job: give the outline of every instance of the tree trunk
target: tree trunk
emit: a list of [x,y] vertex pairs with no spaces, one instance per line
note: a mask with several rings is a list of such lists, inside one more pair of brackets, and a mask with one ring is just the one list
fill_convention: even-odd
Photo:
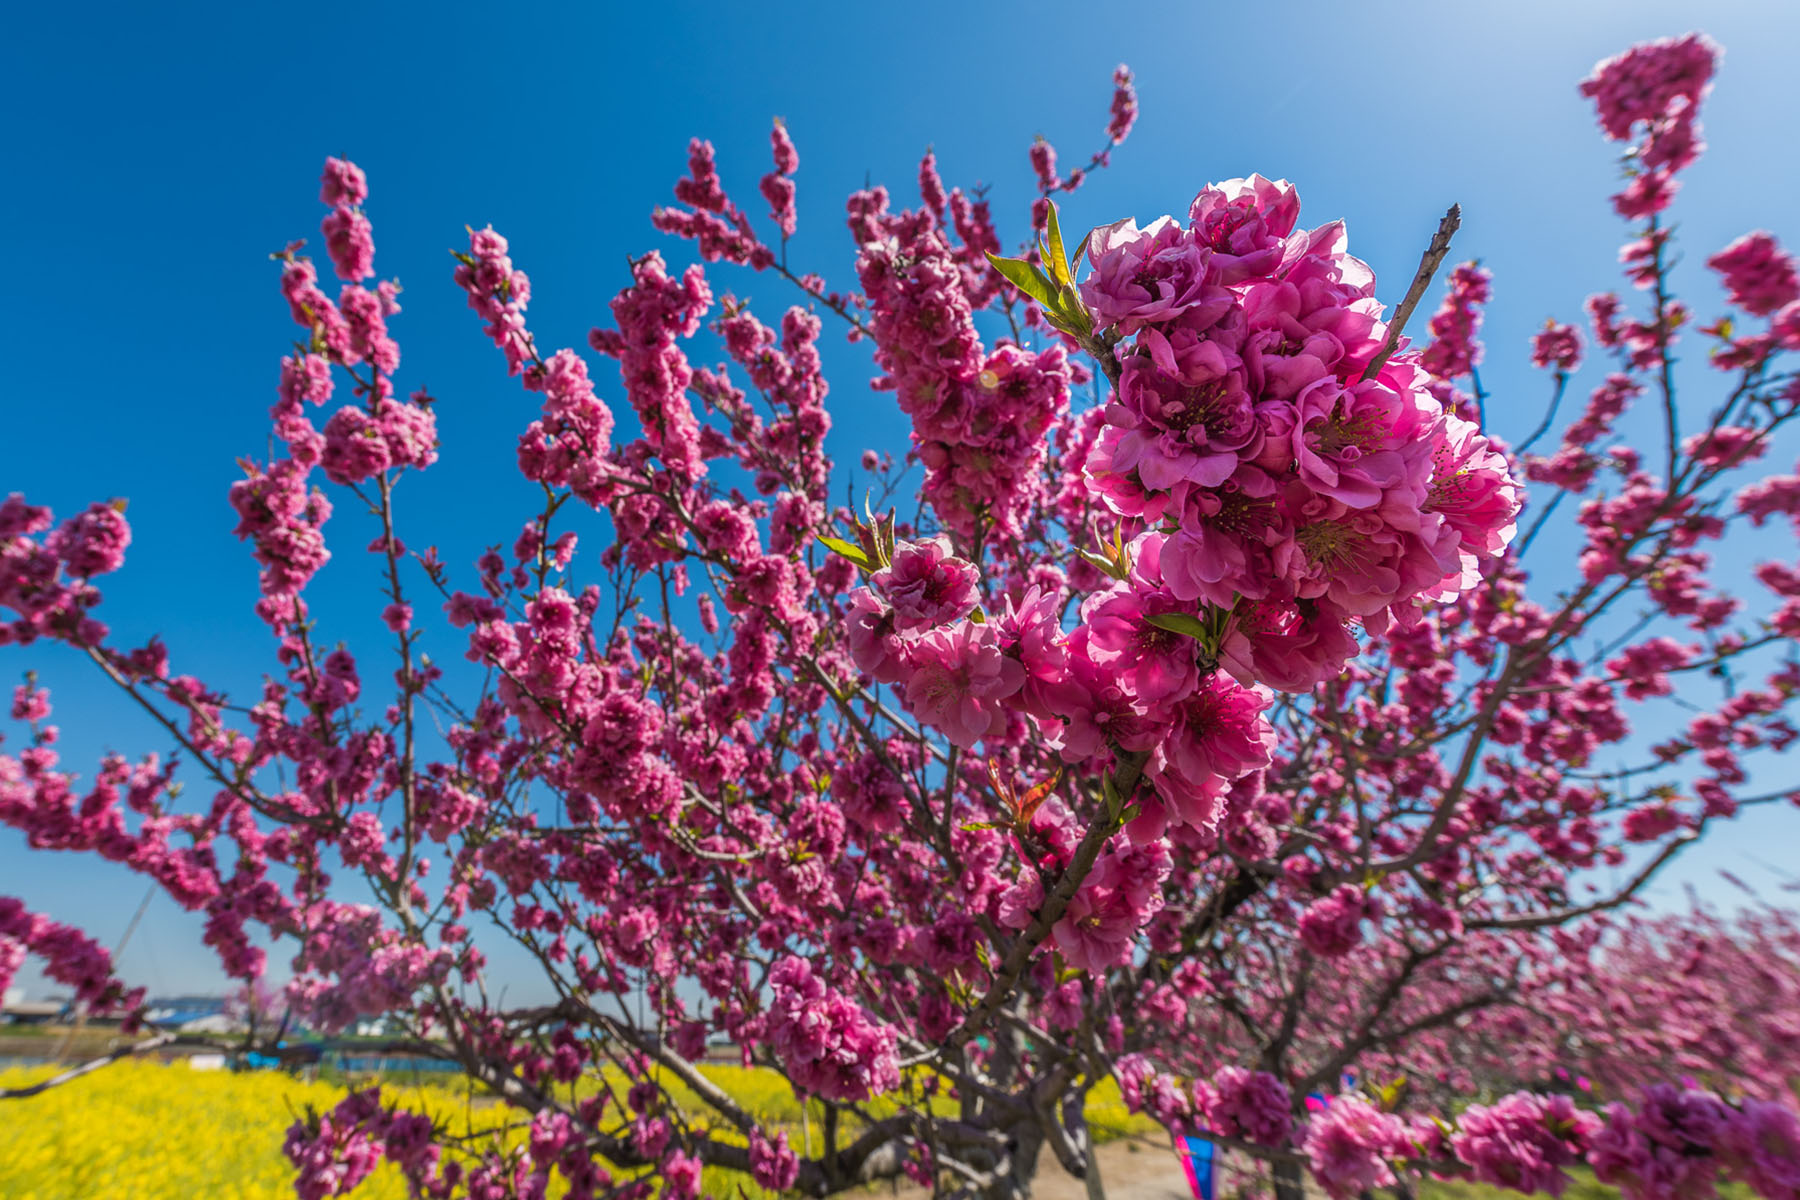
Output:
[[1277,1161],[1272,1168],[1272,1178],[1276,1200],[1305,1200],[1304,1172],[1301,1164],[1291,1161]]
[[1007,1147],[1007,1153],[1000,1168],[997,1172],[994,1186],[989,1193],[989,1200],[1029,1200],[1043,1144],[1043,1136],[1034,1123],[1022,1122],[1015,1128]]
[[1088,1200],[1105,1200],[1105,1194],[1102,1182],[1100,1165],[1098,1161],[1098,1148],[1090,1138],[1087,1145],[1084,1181]]
[[1034,1124],[1022,1123],[1014,1127],[996,1162],[989,1168],[982,1164],[971,1164],[984,1173],[984,1180],[980,1182],[948,1174],[940,1175],[940,1179],[948,1178],[953,1185],[944,1195],[959,1200],[1029,1200],[1043,1142],[1043,1135]]

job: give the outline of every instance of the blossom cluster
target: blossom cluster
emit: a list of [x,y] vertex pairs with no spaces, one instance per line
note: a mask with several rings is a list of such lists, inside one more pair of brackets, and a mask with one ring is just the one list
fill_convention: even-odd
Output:
[[28,910],[20,899],[0,895],[0,991],[8,988],[28,955],[41,960],[46,976],[72,989],[77,1003],[104,1013],[117,1009],[131,1015],[143,1003],[143,988],[128,991],[114,978],[111,957],[105,949],[81,931]]
[[1195,1083],[1195,1108],[1206,1127],[1226,1136],[1266,1146],[1285,1145],[1293,1128],[1292,1101],[1288,1088],[1274,1074],[1228,1065],[1215,1072],[1210,1081]]
[[[1253,177],[1202,191],[1185,226],[1167,218],[1141,230],[1130,219],[1094,232],[1081,293],[1096,328],[1130,338],[1118,355],[1118,384],[1085,463],[1091,487],[1105,500],[1124,546],[1113,562],[1114,579],[1082,599],[1077,627],[1064,634],[1058,582],[1003,597],[1003,610],[981,619],[979,571],[944,538],[901,544],[851,599],[850,646],[859,667],[877,682],[896,684],[908,711],[964,748],[1016,739],[1025,714],[1070,763],[1139,753],[1155,791],[1139,804],[1129,835],[1143,844],[1173,826],[1210,830],[1219,822],[1227,785],[1270,764],[1269,686],[1300,692],[1339,672],[1356,651],[1352,620],[1378,631],[1426,598],[1449,599],[1474,582],[1509,542],[1520,495],[1503,458],[1474,425],[1444,410],[1414,354],[1381,360],[1385,332],[1370,270],[1347,254],[1341,223],[1296,233],[1298,199],[1291,186]],[[957,446],[970,408],[964,390],[978,351],[967,300],[930,223],[917,221],[912,242],[870,240],[859,260],[886,366],[930,468],[923,490],[951,531],[969,537],[969,488],[943,502],[940,446]],[[1084,964],[1113,963],[1150,909],[1107,909],[1089,887],[1057,928],[1065,951]],[[1344,953],[1359,940],[1361,892],[1343,888],[1302,923],[1323,953]],[[1043,423],[1014,413],[1003,422],[1041,452]],[[1054,347],[1034,361],[1022,351],[1005,378],[1061,352]],[[1011,479],[984,457],[982,480]]]
[[1138,104],[1131,73],[1128,67],[1122,64],[1114,70],[1113,80],[1115,87],[1107,133],[1110,142],[1114,145],[1121,144],[1126,138],[1135,122],[1138,112]]
[[1702,33],[1640,44],[1599,64],[1580,85],[1581,94],[1594,99],[1603,131],[1613,141],[1632,142],[1633,179],[1624,191],[1613,197],[1615,209],[1626,219],[1648,218],[1668,208],[1677,190],[1676,173],[1693,163],[1703,149],[1697,117],[1720,54],[1719,47]]
[[1736,1181],[1773,1200],[1800,1194],[1800,1117],[1790,1105],[1751,1098],[1735,1105],[1692,1085],[1655,1084],[1632,1104],[1613,1103],[1600,1115],[1581,1107],[1567,1094],[1513,1093],[1489,1105],[1471,1104],[1450,1124],[1426,1118],[1407,1120],[1353,1093],[1334,1097],[1309,1121],[1304,1144],[1315,1176],[1328,1194],[1339,1199],[1395,1182],[1394,1164],[1415,1158],[1439,1174],[1464,1174],[1473,1180],[1519,1193],[1561,1195],[1571,1180],[1567,1168],[1589,1162],[1600,1180],[1620,1188],[1624,1200],[1677,1200],[1713,1194],[1719,1177]]
[[468,295],[468,306],[485,321],[487,334],[505,354],[509,371],[515,375],[521,372],[532,354],[531,342],[524,316],[531,294],[529,277],[513,265],[507,240],[490,227],[478,231],[470,230],[468,254],[460,257],[454,280]]
[[1430,342],[1420,355],[1420,366],[1434,376],[1449,381],[1468,376],[1481,360],[1481,345],[1478,338],[1482,317],[1480,306],[1491,300],[1492,273],[1474,262],[1465,262],[1452,269],[1444,300],[1429,322]]
[[870,1019],[861,1007],[817,978],[804,958],[789,957],[776,964],[768,976],[773,997],[769,1012],[771,1045],[798,1089],[838,1101],[862,1101],[896,1087],[900,1081],[894,1030]]
[[1732,302],[1752,315],[1770,317],[1775,327],[1784,334],[1784,349],[1800,348],[1794,337],[1800,322],[1800,278],[1793,256],[1784,251],[1773,235],[1759,230],[1744,235],[1708,258],[1707,265],[1721,276]]
[[23,496],[15,492],[0,502],[0,603],[12,616],[0,626],[0,644],[28,645],[42,637],[65,636],[84,646],[96,644],[106,635],[106,627],[90,614],[100,598],[92,579],[119,569],[131,540],[130,526],[119,506],[95,503],[84,512],[57,525],[49,508],[28,504]]
[[1088,245],[1092,271],[1080,289],[1097,326],[1130,338],[1120,349],[1121,376],[1086,467],[1109,507],[1137,535],[1132,548],[1146,578],[1135,590],[1146,605],[1176,602],[1217,629],[1210,651],[1239,681],[1301,692],[1339,672],[1356,648],[1346,629],[1353,620],[1377,631],[1425,598],[1448,599],[1474,583],[1510,540],[1520,497],[1504,460],[1474,425],[1444,410],[1415,354],[1382,358],[1387,332],[1369,268],[1348,254],[1342,222],[1298,231],[1299,198],[1291,185],[1255,177],[1206,188],[1194,199],[1186,225],[1165,217],[1140,230],[1130,219],[1097,230]]
[[870,301],[878,362],[887,374],[877,385],[892,389],[903,411],[912,419],[914,452],[926,470],[922,493],[945,528],[971,539],[983,530],[1015,535],[1047,461],[1045,434],[1068,407],[1071,374],[1062,346],[1053,345],[1039,353],[1008,344],[984,354],[963,276],[943,231],[923,212],[887,223],[882,236],[864,243],[857,274]]
[[[491,1174],[491,1168],[481,1166],[469,1173],[462,1161],[444,1160],[431,1116],[382,1106],[379,1085],[348,1093],[338,1104],[322,1114],[309,1109],[288,1128],[282,1150],[295,1167],[294,1192],[302,1200],[322,1200],[356,1191],[385,1159],[399,1167],[414,1195],[447,1196],[470,1174],[470,1195],[485,1193],[481,1178]],[[591,1188],[575,1187],[568,1194],[593,1196]],[[541,1149],[535,1136],[531,1148],[535,1152]]]
[[[1427,1115],[1405,1116],[1389,1102],[1351,1090],[1315,1099],[1296,1140],[1317,1183],[1336,1200],[1397,1183],[1397,1168],[1412,1165],[1442,1177],[1465,1178],[1522,1194],[1561,1195],[1571,1181],[1568,1168],[1590,1163],[1601,1180],[1620,1187],[1626,1200],[1671,1200],[1711,1194],[1719,1176],[1744,1183],[1760,1196],[1783,1200],[1800,1190],[1800,1115],[1789,1104],[1752,1098],[1733,1104],[1697,1087],[1657,1083],[1630,1104],[1614,1103],[1598,1114],[1564,1093],[1517,1092],[1464,1108],[1453,1121]],[[1219,1137],[1275,1148],[1286,1145],[1294,1128],[1288,1087],[1272,1074],[1227,1066],[1194,1083],[1190,1094],[1141,1055],[1128,1055],[1116,1065],[1123,1095],[1132,1111],[1146,1111],[1174,1129],[1201,1129]]]
[[1800,1117],[1789,1104],[1750,1099],[1735,1107],[1707,1090],[1660,1083],[1647,1089],[1635,1107],[1619,1103],[1607,1106],[1605,1123],[1592,1137],[1591,1162],[1599,1179],[1619,1187],[1625,1200],[1671,1200],[1709,1194],[1719,1173],[1748,1185],[1759,1196],[1777,1198],[1800,1194]]
[[1583,1161],[1592,1138],[1602,1122],[1591,1113],[1577,1108],[1569,1096],[1514,1093],[1488,1105],[1471,1105],[1458,1116],[1456,1132],[1450,1137],[1450,1149],[1459,1161],[1468,1165],[1474,1180],[1528,1194],[1541,1191],[1560,1196],[1568,1180],[1565,1168]]

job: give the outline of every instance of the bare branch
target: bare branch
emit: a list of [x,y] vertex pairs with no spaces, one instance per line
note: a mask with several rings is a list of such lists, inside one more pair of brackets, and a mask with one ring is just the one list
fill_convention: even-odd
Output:
[[1365,370],[1361,378],[1367,380],[1373,378],[1396,350],[1405,327],[1449,251],[1452,238],[1461,225],[1460,205],[1453,204],[1446,212],[1422,257],[1414,278],[1389,327],[1388,335],[1383,347]]

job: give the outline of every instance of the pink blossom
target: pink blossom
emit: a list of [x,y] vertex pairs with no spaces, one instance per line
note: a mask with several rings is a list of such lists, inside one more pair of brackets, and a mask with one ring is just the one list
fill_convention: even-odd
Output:
[[1599,1180],[1616,1185],[1629,1200],[1673,1200],[1708,1193],[1718,1165],[1714,1156],[1733,1119],[1730,1109],[1709,1093],[1662,1084],[1646,1090],[1636,1112],[1621,1103],[1608,1106],[1605,1125],[1593,1135],[1589,1159]]
[[61,561],[63,566],[71,575],[89,577],[111,573],[123,566],[125,549],[131,544],[131,529],[123,513],[123,503],[106,504],[94,503],[80,515],[68,519],[45,540],[45,547]]
[[322,229],[333,264],[339,278],[347,282],[356,283],[373,276],[374,243],[371,224],[362,211],[340,203],[323,220]]
[[321,181],[320,203],[332,207],[341,204],[355,206],[366,200],[368,193],[366,178],[364,172],[352,162],[330,156],[326,161]]
[[1322,681],[1338,675],[1359,647],[1347,626],[1349,614],[1326,599],[1294,602],[1272,601],[1240,605],[1220,654],[1220,665],[1241,683],[1261,682],[1284,692],[1306,692]]
[[1471,1105],[1460,1114],[1449,1145],[1457,1158],[1472,1168],[1474,1180],[1523,1193],[1544,1192],[1560,1197],[1570,1180],[1564,1168],[1584,1160],[1590,1138],[1602,1126],[1599,1117],[1576,1108],[1568,1097],[1514,1093],[1489,1106]]
[[1301,940],[1310,951],[1322,957],[1335,958],[1348,954],[1363,942],[1362,922],[1380,914],[1380,904],[1371,894],[1355,884],[1344,883],[1306,908],[1299,917],[1298,932]]
[[1627,140],[1638,123],[1654,121],[1697,108],[1706,91],[1720,53],[1718,46],[1702,34],[1692,34],[1640,44],[1598,64],[1580,86],[1581,94],[1595,99],[1603,130],[1614,141]]
[[1433,375],[1446,379],[1456,379],[1469,374],[1480,363],[1482,351],[1477,336],[1481,321],[1479,305],[1487,303],[1491,296],[1491,273],[1474,262],[1465,262],[1452,270],[1444,301],[1428,322],[1432,341],[1421,355],[1420,365]]
[[1740,1111],[1724,1126],[1715,1149],[1729,1174],[1765,1197],[1800,1195],[1800,1116],[1787,1104],[1752,1098],[1744,1099]]
[[1229,295],[1208,280],[1211,251],[1198,243],[1191,232],[1166,215],[1141,230],[1130,217],[1093,230],[1086,253],[1092,269],[1079,288],[1098,329],[1114,326],[1128,336],[1148,323],[1172,321],[1191,309],[1207,303],[1216,312],[1229,302]]
[[1800,280],[1792,256],[1782,250],[1773,235],[1759,230],[1742,236],[1708,258],[1707,265],[1720,274],[1733,303],[1754,315],[1766,316],[1800,298]]
[[1415,392],[1396,390],[1378,378],[1343,389],[1335,380],[1320,380],[1298,396],[1293,448],[1300,480],[1317,492],[1356,510],[1375,507],[1390,493],[1416,498],[1429,478],[1436,422],[1442,419],[1434,403],[1428,404]]
[[1334,1200],[1345,1200],[1360,1193],[1397,1182],[1387,1158],[1403,1151],[1405,1128],[1399,1118],[1376,1109],[1356,1093],[1339,1094],[1323,1111],[1315,1112],[1308,1123],[1304,1144],[1315,1178]]
[[764,1135],[760,1129],[753,1129],[749,1136],[749,1145],[752,1173],[758,1185],[773,1191],[786,1191],[793,1188],[798,1176],[798,1155],[790,1148],[786,1131],[778,1129],[773,1140]]
[[1190,206],[1189,217],[1201,244],[1214,251],[1213,265],[1220,283],[1235,283],[1255,276],[1272,274],[1283,258],[1283,241],[1294,228],[1299,212],[1299,198],[1293,186],[1284,180],[1270,181],[1257,174],[1245,179],[1231,180],[1203,189]]
[[1116,672],[1106,669],[1093,660],[1086,628],[1078,628],[1068,642],[1068,676],[1050,691],[1044,703],[1048,713],[1062,722],[1053,737],[1065,761],[1079,762],[1105,752],[1115,743],[1126,750],[1147,751],[1157,744],[1162,734],[1162,722],[1148,718]]
[[[1262,714],[1272,698],[1263,688],[1244,688],[1222,673],[1215,673],[1172,709],[1172,729],[1153,754],[1146,771],[1167,807],[1165,818],[1169,823],[1209,828],[1217,822],[1222,785],[1268,765],[1276,734]],[[1134,828],[1134,838],[1143,830]]]
[[1077,893],[1051,931],[1057,947],[1072,967],[1099,975],[1129,960],[1137,927],[1128,912],[1103,906],[1090,895]]
[[1123,584],[1092,596],[1082,606],[1082,617],[1088,631],[1087,654],[1093,663],[1116,677],[1149,710],[1162,710],[1186,697],[1198,685],[1197,644],[1191,637],[1155,626],[1149,619],[1154,615],[1187,612],[1188,606],[1166,593],[1144,592]]
[[948,537],[940,537],[901,544],[895,548],[891,563],[870,576],[869,585],[893,607],[896,629],[906,633],[962,620],[978,605],[978,573],[974,565],[953,554]]
[[1533,336],[1531,362],[1539,368],[1554,366],[1558,372],[1573,372],[1581,360],[1582,344],[1579,332],[1574,326],[1549,322],[1544,329]]
[[1115,147],[1125,140],[1134,124],[1138,113],[1138,104],[1132,74],[1126,65],[1120,64],[1113,73],[1114,90],[1107,132],[1109,140]]
[[1682,826],[1683,820],[1679,812],[1665,802],[1653,802],[1636,807],[1626,813],[1621,820],[1621,831],[1628,842],[1640,843],[1658,840]]
[[1289,1089],[1275,1076],[1265,1071],[1251,1071],[1235,1066],[1226,1066],[1213,1073],[1209,1095],[1201,1113],[1211,1129],[1228,1137],[1238,1138],[1267,1146],[1281,1147],[1287,1143],[1293,1124]]
[[770,972],[771,1004],[771,1043],[797,1087],[835,1101],[863,1101],[899,1086],[895,1030],[871,1020],[861,1008],[816,977],[807,961],[791,955],[778,962]]
[[784,238],[792,236],[796,229],[795,186],[791,178],[798,168],[798,154],[783,122],[777,120],[771,133],[771,142],[774,170],[763,177],[759,188],[770,205],[770,215],[780,229]]
[[1109,426],[1089,463],[1092,472],[1130,477],[1149,492],[1184,492],[1187,486],[1213,488],[1225,482],[1237,468],[1240,456],[1253,457],[1261,445],[1261,433],[1246,386],[1242,361],[1209,340],[1193,344],[1193,352],[1178,362],[1165,339],[1148,339],[1163,352],[1127,359],[1117,401],[1106,410]]
[[1434,448],[1432,472],[1422,513],[1439,515],[1457,538],[1462,569],[1450,590],[1457,593],[1478,585],[1481,569],[1501,556],[1516,531],[1516,519],[1524,501],[1522,490],[1512,477],[1508,460],[1475,425],[1448,413],[1443,420],[1441,437]]
[[1019,663],[1003,654],[992,626],[965,621],[952,626],[933,629],[907,644],[904,652],[905,676],[899,684],[907,711],[965,749],[972,749],[977,741],[1003,732],[1006,720],[1004,701],[1018,691],[1024,681],[1024,672]]

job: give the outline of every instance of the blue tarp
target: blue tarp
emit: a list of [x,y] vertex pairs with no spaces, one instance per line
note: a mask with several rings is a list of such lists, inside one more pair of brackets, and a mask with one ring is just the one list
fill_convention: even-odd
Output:
[[1201,1137],[1189,1135],[1178,1138],[1177,1147],[1195,1200],[1215,1200],[1215,1148],[1213,1142]]

